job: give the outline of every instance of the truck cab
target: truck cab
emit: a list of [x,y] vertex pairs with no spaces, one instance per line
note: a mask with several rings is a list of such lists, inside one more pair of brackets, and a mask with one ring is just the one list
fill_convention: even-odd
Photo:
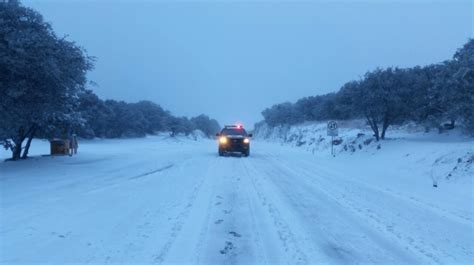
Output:
[[223,156],[230,153],[240,153],[245,157],[249,156],[250,152],[250,138],[253,136],[244,129],[242,125],[226,125],[221,131],[221,132],[216,134],[218,141],[218,152],[219,156]]

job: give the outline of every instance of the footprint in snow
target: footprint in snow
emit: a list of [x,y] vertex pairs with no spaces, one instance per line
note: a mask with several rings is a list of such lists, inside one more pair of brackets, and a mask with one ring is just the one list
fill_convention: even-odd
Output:
[[240,234],[236,232],[232,231],[228,233],[232,235],[235,237],[241,237],[241,234]]
[[222,254],[226,254],[234,248],[234,246],[232,242],[227,241],[226,240],[224,249],[220,250],[221,255]]
[[52,237],[53,236],[56,236],[60,238],[67,238],[65,237],[71,233],[69,232],[65,234],[59,234],[56,232],[51,232]]
[[216,219],[215,224],[220,224],[224,221],[221,219],[217,220]]

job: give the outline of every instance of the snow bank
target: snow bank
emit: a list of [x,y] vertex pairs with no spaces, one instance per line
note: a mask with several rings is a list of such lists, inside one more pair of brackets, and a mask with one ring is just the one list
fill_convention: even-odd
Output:
[[[387,140],[376,141],[371,130],[366,126],[364,120],[339,121],[339,136],[335,138],[339,143],[333,147],[337,156],[350,157],[354,160],[364,163],[370,160],[372,164],[388,165],[397,165],[401,168],[414,169],[422,175],[431,179],[435,184],[440,181],[447,182],[462,181],[463,178],[472,178],[474,174],[473,158],[474,154],[474,139],[463,135],[458,131],[453,131],[441,134],[435,133],[425,133],[424,129],[413,124],[390,127],[387,132]],[[258,139],[304,149],[317,156],[329,156],[331,147],[331,137],[327,135],[326,123],[316,122],[290,126],[283,126],[272,128],[264,125],[255,130],[255,138]]]

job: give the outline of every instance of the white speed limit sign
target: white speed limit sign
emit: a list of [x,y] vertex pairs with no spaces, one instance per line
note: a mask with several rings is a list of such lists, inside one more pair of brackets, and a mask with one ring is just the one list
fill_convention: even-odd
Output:
[[336,121],[329,121],[327,125],[327,135],[330,136],[338,136],[338,126]]

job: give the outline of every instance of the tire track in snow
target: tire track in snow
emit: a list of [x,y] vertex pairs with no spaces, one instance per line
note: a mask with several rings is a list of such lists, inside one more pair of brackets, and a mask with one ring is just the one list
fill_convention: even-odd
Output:
[[[193,262],[195,264],[209,264],[208,260],[206,255],[207,253],[206,249],[210,247],[208,245],[209,235],[212,232],[213,226],[218,225],[224,221],[220,218],[219,221],[220,222],[214,221],[216,208],[221,205],[221,202],[216,202],[215,199],[222,199],[222,197],[216,194],[221,192],[219,185],[219,179],[215,178],[216,177],[215,170],[219,168],[221,164],[222,160],[213,161],[213,165],[208,173],[212,178],[213,175],[211,192],[209,193],[206,210],[206,217],[204,221],[200,230],[198,238],[197,243],[194,249],[194,254],[195,258]],[[214,216],[214,219],[210,218]]]
[[[467,261],[458,257],[473,257],[472,241],[467,234],[472,233],[472,226],[467,225],[464,220],[444,216],[433,210],[425,207],[419,208],[418,204],[414,204],[410,201],[386,192],[369,185],[349,180],[350,185],[345,181],[341,180],[341,176],[328,173],[324,177],[319,173],[313,173],[328,170],[320,170],[321,166],[312,164],[301,160],[302,165],[297,167],[293,164],[289,165],[284,161],[277,159],[282,164],[300,171],[300,175],[302,175],[316,187],[324,186],[325,190],[321,191],[360,218],[371,224],[373,228],[377,230],[396,243],[409,249],[415,254],[428,263],[463,263]],[[438,222],[442,222],[442,226],[434,227],[430,226]],[[467,242],[471,243],[471,248],[465,246]],[[462,238],[465,243],[456,241]],[[382,209],[380,202],[384,203]],[[430,223],[425,223],[427,219]]]
[[[164,245],[153,258],[153,263],[158,264],[162,264],[177,238],[187,220],[197,198],[204,184],[209,177],[209,171],[213,164],[208,162],[207,165],[206,172],[197,183],[192,190],[191,195],[187,199],[185,203],[184,207],[177,215],[174,219],[174,224],[172,225],[169,237]],[[185,166],[184,163],[181,168]]]
[[[390,262],[390,259],[395,259],[391,262],[399,262],[409,264],[418,263],[399,246],[395,246],[384,238],[381,237],[370,228],[363,224],[358,218],[341,209],[339,202],[330,198],[326,193],[322,191],[321,187],[309,186],[304,182],[296,168],[296,164],[288,168],[274,157],[268,156],[271,158],[263,158],[259,165],[266,165],[258,168],[262,173],[267,175],[287,199],[291,206],[305,222],[308,233],[312,238],[305,240],[306,244],[312,245],[318,250],[322,250],[325,256],[330,259],[332,263],[344,264],[351,263],[371,263]],[[369,253],[361,252],[362,246],[366,246],[362,249],[371,249],[380,253]]]
[[[303,248],[300,244],[299,239],[302,238],[305,232],[301,232],[301,228],[296,228],[300,232],[297,236],[291,228],[299,225],[293,220],[290,224],[287,218],[289,213],[287,209],[283,215],[281,212],[284,208],[282,203],[273,201],[266,190],[270,186],[267,180],[265,184],[260,183],[266,180],[266,174],[257,168],[255,161],[250,159],[245,161],[246,169],[252,189],[261,206],[269,217],[270,224],[276,233],[280,244],[285,255],[284,259],[286,264],[310,264],[316,260],[321,263],[321,255],[317,258],[313,257],[308,257],[308,254],[313,253],[313,251],[309,251],[307,247]],[[270,191],[270,193],[274,193],[274,191]],[[256,178],[258,174],[259,179]],[[249,173],[249,171],[254,173]]]
[[264,209],[257,204],[258,199],[254,189],[252,189],[252,175],[249,170],[247,162],[248,158],[246,158],[242,164],[243,168],[242,184],[245,188],[244,187],[245,192],[244,195],[249,214],[248,216],[251,220],[250,226],[252,230],[252,234],[254,237],[253,242],[256,248],[258,256],[259,264],[273,264],[269,259],[268,255],[265,251],[264,245],[265,241],[269,237],[268,232],[265,232],[265,230],[261,229],[257,223],[257,218],[264,214]]
[[145,172],[135,176],[129,178],[130,180],[142,178],[147,176],[155,174],[166,170],[171,168],[175,166],[175,164],[171,164],[173,163],[166,165],[150,171]]
[[[341,173],[336,170],[321,166],[311,161],[303,160],[297,161],[305,166],[301,168],[306,168],[317,169],[316,172],[320,172],[319,176],[326,180],[332,180],[348,182],[355,186],[359,186],[363,187],[372,192],[381,193],[386,196],[391,196],[397,200],[402,200],[410,203],[415,204],[423,209],[430,211],[437,215],[443,215],[443,217],[449,218],[456,222],[471,226],[474,226],[474,221],[471,213],[466,213],[456,212],[444,209],[440,207],[423,201],[419,199],[412,196],[403,196],[402,193],[388,188],[382,189],[371,184],[359,181],[355,178],[350,178],[344,177]],[[276,158],[280,161],[284,162],[280,158]],[[322,176],[325,175],[326,177]]]
[[231,209],[229,215],[230,222],[228,222],[224,231],[227,240],[226,247],[231,243],[233,247],[237,248],[237,251],[233,251],[234,255],[230,255],[229,264],[267,264],[267,262],[261,242],[261,233],[258,231],[255,218],[258,213],[254,209],[251,204],[251,200],[252,196],[249,194],[248,183],[247,183],[250,176],[245,165],[247,158],[231,159],[233,166],[229,179],[230,183],[222,183],[225,185],[230,185],[232,191],[228,197]]
[[249,204],[249,198],[247,189],[245,183],[246,176],[242,166],[244,159],[233,157],[216,157],[217,163],[212,169],[213,183],[212,195],[210,201],[212,207],[208,208],[210,218],[206,226],[208,231],[200,245],[199,253],[198,264],[267,264],[260,242],[259,236],[259,232],[255,227],[254,215]]

